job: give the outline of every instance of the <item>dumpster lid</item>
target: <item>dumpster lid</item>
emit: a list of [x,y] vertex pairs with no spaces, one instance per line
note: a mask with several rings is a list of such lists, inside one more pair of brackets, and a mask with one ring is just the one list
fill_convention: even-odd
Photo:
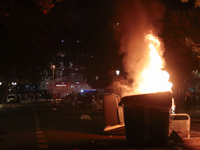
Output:
[[122,97],[122,103],[125,105],[148,105],[158,107],[158,106],[165,107],[171,107],[172,103],[172,93],[170,92],[158,92],[156,93],[152,93],[144,94],[134,95]]

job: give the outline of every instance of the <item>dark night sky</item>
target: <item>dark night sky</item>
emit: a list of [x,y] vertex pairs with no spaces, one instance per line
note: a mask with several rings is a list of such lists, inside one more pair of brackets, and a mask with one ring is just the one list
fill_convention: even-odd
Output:
[[[115,5],[114,0],[107,1],[105,0],[97,0],[99,1],[88,0],[84,1],[80,0],[71,0],[69,1],[65,0],[60,3],[54,1],[55,5],[47,15],[43,14],[38,5],[34,0],[30,1],[20,0],[2,0],[0,3],[1,12],[0,25],[1,26],[0,35],[1,44],[0,47],[0,67],[3,72],[1,72],[1,76],[8,75],[12,78],[13,72],[17,72],[18,76],[25,79],[29,72],[28,70],[39,68],[48,68],[52,57],[56,55],[57,50],[66,52],[75,56],[84,54],[85,55],[96,57],[94,64],[102,69],[106,62],[110,63],[107,68],[105,66],[105,71],[109,71],[109,66],[115,60],[110,57],[114,51],[117,55],[117,47],[112,39],[112,15]],[[101,60],[101,65],[97,64]],[[62,44],[61,40],[65,40]]]
[[[0,0],[0,67],[1,71],[0,76],[2,79],[5,75],[9,80],[15,76],[18,78],[25,79],[33,74],[33,78],[36,77],[34,73],[41,69],[49,69],[49,63],[56,54],[56,50],[65,52],[74,56],[80,55],[84,54],[86,69],[88,76],[93,77],[98,74],[103,79],[107,79],[109,70],[114,66],[114,68],[121,68],[121,56],[118,55],[119,47],[119,41],[113,40],[114,33],[118,27],[117,24],[120,19],[116,15],[121,13],[116,11],[123,0],[64,0],[61,2],[54,1],[55,6],[45,15],[41,10],[41,8],[36,2],[40,0]],[[180,0],[161,0],[167,4],[167,8],[175,8],[180,5]],[[90,56],[94,56],[92,60]]]

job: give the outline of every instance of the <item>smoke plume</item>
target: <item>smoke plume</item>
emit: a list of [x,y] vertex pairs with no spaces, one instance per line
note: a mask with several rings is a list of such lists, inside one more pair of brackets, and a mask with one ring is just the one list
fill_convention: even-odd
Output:
[[[138,82],[138,77],[143,69],[145,68],[148,63],[149,59],[148,52],[148,46],[144,39],[146,34],[153,32],[154,35],[158,36],[161,34],[163,26],[162,21],[165,12],[165,8],[163,4],[156,0],[126,0],[119,3],[117,11],[116,10],[117,15],[116,19],[119,23],[118,27],[115,29],[115,33],[114,38],[120,42],[120,47],[119,54],[124,56],[123,61],[124,70],[127,74],[126,83],[125,81],[120,81],[121,92],[121,96],[125,96],[129,93],[134,94],[139,94],[136,90]],[[164,51],[163,52],[163,48],[159,55],[162,55]],[[119,83],[115,82],[115,86]]]

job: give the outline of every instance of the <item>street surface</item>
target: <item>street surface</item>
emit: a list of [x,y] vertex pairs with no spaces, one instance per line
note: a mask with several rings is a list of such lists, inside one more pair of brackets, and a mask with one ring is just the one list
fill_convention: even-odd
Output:
[[[9,150],[18,149],[23,150],[27,149],[31,150],[42,149],[74,149],[80,150],[83,149],[138,149],[137,147],[133,147],[127,144],[125,136],[119,135],[108,135],[103,133],[104,125],[103,116],[101,115],[96,116],[92,114],[90,109],[76,109],[67,107],[65,104],[58,101],[55,103],[49,100],[37,100],[33,101],[23,101],[19,103],[0,104],[0,116],[1,120],[0,127],[0,149],[5,149]],[[199,126],[200,122],[198,114],[192,122],[192,133],[191,137],[200,137],[200,128]],[[165,147],[147,148],[142,149],[182,149],[185,145],[175,145],[173,144]],[[189,145],[188,149],[192,148],[197,149],[198,145],[193,146]]]
[[[102,132],[104,127],[103,118],[101,115],[97,116],[92,115],[90,109],[78,110],[73,108],[69,108],[63,104],[59,102],[54,103],[53,101],[38,100],[36,101],[23,101],[20,103],[16,103],[2,104],[0,107],[1,128],[0,131],[0,149],[52,149],[70,149],[79,148],[102,147],[107,146],[112,142],[113,138],[115,141],[119,139],[125,144],[125,136],[113,136],[107,135]],[[81,115],[90,115],[89,121],[86,116],[85,120],[81,120]],[[122,143],[118,144],[115,146],[120,146]]]

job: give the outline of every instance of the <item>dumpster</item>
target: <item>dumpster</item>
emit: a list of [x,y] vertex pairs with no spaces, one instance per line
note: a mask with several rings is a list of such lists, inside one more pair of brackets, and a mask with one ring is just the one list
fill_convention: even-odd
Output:
[[171,92],[157,92],[159,93],[154,93],[137,95],[127,96],[122,98],[122,102],[124,105],[124,113],[125,129],[127,142],[130,144],[137,145],[163,145],[167,144],[168,139],[169,127],[169,111],[171,107],[172,103],[172,96]]

